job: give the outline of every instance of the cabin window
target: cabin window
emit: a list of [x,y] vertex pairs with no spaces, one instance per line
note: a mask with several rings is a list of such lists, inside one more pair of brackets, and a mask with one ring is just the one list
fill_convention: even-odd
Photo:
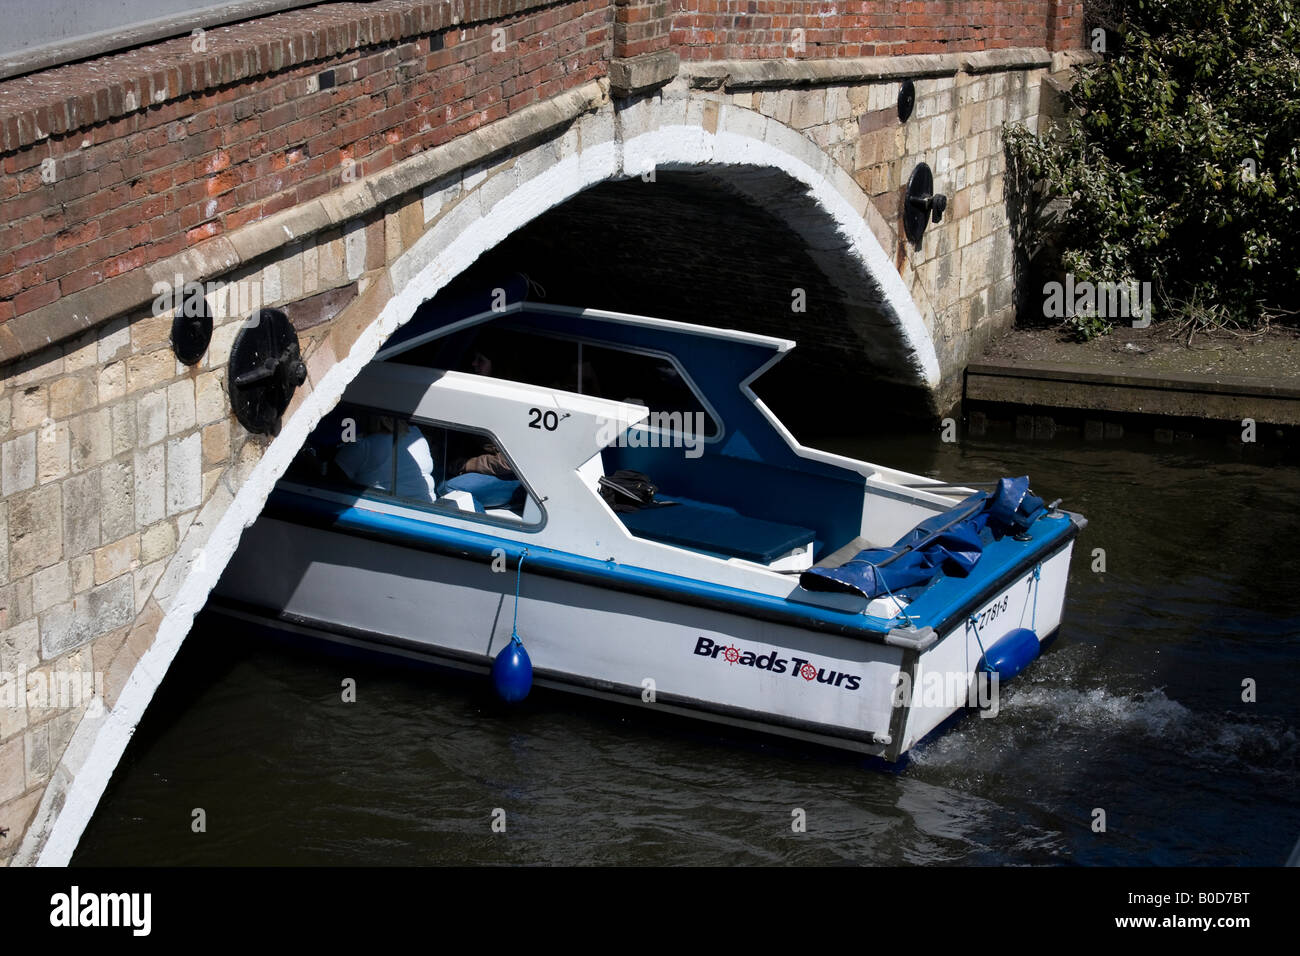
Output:
[[719,426],[676,364],[667,356],[590,343],[578,340],[508,328],[483,330],[459,358],[457,369],[524,383],[646,406],[651,414],[641,427],[668,433],[713,439],[720,434]]
[[288,477],[300,482],[391,499],[421,507],[453,510],[488,520],[540,525],[541,509],[515,471],[512,462],[492,435],[438,424],[406,420],[402,417],[343,405],[319,423],[291,467]]
[[579,372],[581,393],[644,406],[650,409],[650,415],[642,427],[715,439],[719,433],[717,422],[704,406],[675,364],[663,356],[580,343]]
[[572,392],[580,391],[579,374],[580,347],[577,341],[511,329],[486,329],[478,335],[463,355],[456,367],[460,370],[532,385]]

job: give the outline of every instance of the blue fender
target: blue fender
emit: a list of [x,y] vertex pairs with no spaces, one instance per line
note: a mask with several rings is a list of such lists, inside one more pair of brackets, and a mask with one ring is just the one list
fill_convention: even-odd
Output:
[[497,693],[506,702],[515,703],[524,699],[529,693],[532,683],[532,665],[529,655],[518,637],[513,637],[494,660],[491,671],[492,682]]
[[1017,628],[1008,633],[987,649],[980,662],[979,669],[995,671],[1001,680],[1008,680],[1016,676],[1038,656],[1040,649],[1040,642],[1034,631],[1026,628]]

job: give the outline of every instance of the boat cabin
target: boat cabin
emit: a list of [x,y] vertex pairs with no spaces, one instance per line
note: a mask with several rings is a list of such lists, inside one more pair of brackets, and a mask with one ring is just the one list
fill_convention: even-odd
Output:
[[[923,519],[952,506],[951,497],[899,489],[888,503],[869,484],[889,484],[898,473],[801,447],[751,390],[750,383],[794,346],[789,340],[651,318],[530,303],[520,303],[455,321],[432,324],[414,321],[397,333],[350,387],[342,403],[317,426],[286,479],[518,540],[534,536],[539,545],[717,579],[718,575],[671,557],[663,548],[724,562],[745,572],[722,577],[734,585],[795,598],[795,575],[820,561],[892,540]],[[629,471],[646,475],[658,490],[651,504],[622,506],[609,477]],[[654,553],[614,546],[627,537],[661,546]],[[798,593],[797,600],[835,604],[842,596]]]

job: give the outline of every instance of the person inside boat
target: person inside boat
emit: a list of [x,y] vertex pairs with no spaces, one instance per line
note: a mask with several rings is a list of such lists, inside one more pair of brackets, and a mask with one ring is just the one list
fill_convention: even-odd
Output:
[[[464,491],[470,494],[474,502],[475,511],[481,513],[488,508],[508,507],[514,503],[522,490],[522,484],[504,454],[492,441],[484,441],[483,436],[461,433],[457,438],[458,454],[449,460],[448,474],[454,475],[438,488],[439,494],[444,495],[453,491]],[[468,370],[476,374],[489,376],[493,374],[493,360],[481,351],[474,351],[468,363]]]
[[431,503],[436,500],[437,493],[433,477],[434,462],[427,440],[418,428],[413,428],[405,421],[382,415],[369,415],[360,423],[365,433],[354,441],[344,441],[335,453],[333,461],[352,483],[393,493],[398,496]]

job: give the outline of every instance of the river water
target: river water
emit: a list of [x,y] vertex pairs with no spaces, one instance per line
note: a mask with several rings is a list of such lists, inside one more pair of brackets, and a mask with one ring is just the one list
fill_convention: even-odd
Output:
[[[1029,473],[1037,492],[1090,519],[1075,551],[1064,625],[1048,652],[1003,690],[998,718],[967,717],[918,748],[902,768],[888,768],[847,755],[748,737],[557,694],[537,693],[515,711],[496,705],[482,682],[380,658],[350,656],[278,640],[215,617],[201,617],[139,728],[73,859],[76,864],[966,864],[1275,865],[1285,861],[1300,834],[1300,615],[1293,550],[1300,539],[1300,469],[1255,451],[1209,442],[1154,443],[1145,439],[1018,441],[1006,435],[950,443],[914,436],[873,440],[822,440],[818,446],[945,479],[976,480]],[[341,701],[343,679],[356,680],[356,703]],[[503,809],[506,833],[493,833],[494,809]],[[806,814],[806,833],[791,829],[796,808]],[[207,832],[194,833],[195,809],[204,811]],[[1105,571],[1093,571],[1095,548],[1104,550]],[[1253,681],[1255,701],[1242,701],[1245,681]]]

